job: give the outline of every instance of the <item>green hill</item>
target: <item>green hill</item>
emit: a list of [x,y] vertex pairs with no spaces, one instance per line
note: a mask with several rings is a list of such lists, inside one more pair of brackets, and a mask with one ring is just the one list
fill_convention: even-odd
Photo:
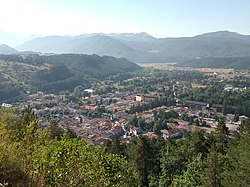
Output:
[[250,70],[250,57],[237,57],[233,58],[203,58],[190,60],[181,62],[176,64],[177,67],[185,67],[204,68],[231,68],[239,70]]
[[[90,87],[90,79],[105,79],[109,76],[124,72],[139,70],[139,66],[123,58],[116,58],[108,56],[89,55],[73,54],[63,54],[61,55],[52,55],[48,56],[36,55],[0,55],[0,59],[2,62],[2,66],[3,70],[0,75],[1,79],[0,85],[3,90],[0,89],[0,93],[6,93],[6,88],[11,91],[10,87],[13,88],[13,83],[20,92],[20,90],[27,91],[25,90],[37,91],[39,90],[51,92],[57,92],[65,90],[73,90],[76,86],[80,85],[84,87]],[[0,95],[0,101],[7,99],[5,96],[2,100]],[[18,90],[14,89],[15,93]]]

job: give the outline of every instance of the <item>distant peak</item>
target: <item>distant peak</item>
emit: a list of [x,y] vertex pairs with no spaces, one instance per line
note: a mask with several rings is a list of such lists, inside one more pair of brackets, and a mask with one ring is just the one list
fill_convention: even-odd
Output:
[[0,47],[3,48],[9,48],[13,49],[13,48],[6,44],[0,44]]
[[200,35],[195,36],[198,37],[215,37],[228,38],[242,36],[242,35],[236,32],[233,32],[225,30],[223,31],[219,31],[207,33]]
[[5,44],[0,44],[1,47],[11,47]]
[[12,54],[17,53],[19,52],[15,49],[5,44],[0,44],[0,54]]
[[141,33],[137,33],[139,34],[147,36],[151,36],[151,35],[145,32],[139,32]]

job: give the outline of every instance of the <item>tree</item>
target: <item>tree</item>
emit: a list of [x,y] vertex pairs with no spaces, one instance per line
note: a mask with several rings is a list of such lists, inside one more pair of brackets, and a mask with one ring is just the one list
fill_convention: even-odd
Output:
[[74,96],[78,98],[82,97],[82,92],[83,94],[84,88],[82,86],[79,86],[75,87],[73,92]]
[[220,119],[216,128],[216,132],[215,139],[216,137],[216,142],[217,146],[216,144],[217,151],[218,151],[223,154],[225,154],[228,148],[229,137],[228,139],[229,132],[228,127],[226,127],[225,121],[224,119]]
[[202,162],[201,155],[198,155],[198,156],[194,158],[192,162],[190,162],[187,166],[187,170],[182,174],[184,175],[175,176],[171,184],[171,187],[197,187],[201,185],[201,176],[203,163]]
[[58,125],[56,121],[51,120],[50,122],[49,120],[50,124],[50,125],[47,130],[48,130],[49,137],[52,139],[56,139],[56,138],[60,139],[64,133],[64,130],[62,128],[58,127]]
[[226,166],[224,171],[223,174],[224,179],[223,180],[223,185],[226,187],[234,186],[235,187],[242,187],[249,186],[250,184],[250,165],[249,161],[250,155],[250,121],[248,120],[249,121],[244,121],[241,126],[239,132],[239,134],[230,145],[228,152],[226,156]]
[[173,180],[176,175],[181,175],[183,170],[185,167],[187,159],[185,156],[185,154],[174,144],[170,142],[168,142],[166,146],[162,149],[161,162],[161,173],[162,173],[160,177],[159,186],[160,187],[170,186]]
[[140,183],[139,183],[141,187],[148,186],[158,186],[159,180],[161,174],[160,161],[161,150],[162,148],[165,144],[165,140],[161,139],[150,139],[145,136],[140,136],[137,138],[133,139],[133,140],[127,147],[126,152],[129,162],[133,163],[135,169],[138,173]]
[[[89,145],[83,140],[79,138],[71,138],[66,134],[59,140],[53,140],[49,146],[44,146],[41,151],[40,155],[37,155],[35,162],[35,169],[38,174],[42,177],[43,183],[47,186],[116,186],[123,186],[128,184],[132,185],[136,177],[135,173],[128,173],[129,166],[125,160],[124,157],[114,154],[107,153],[99,149]],[[128,179],[129,175],[132,177]]]
[[114,154],[124,155],[125,147],[121,142],[120,138],[117,136],[113,136],[111,140],[108,140],[104,141],[103,146],[103,148],[106,152]]
[[150,140],[147,137],[143,136],[139,136],[139,138],[135,139],[129,144],[127,149],[127,153],[129,160],[133,163],[135,167],[138,172],[140,182],[140,186],[144,187],[148,187],[149,185],[149,180],[150,168],[152,159],[151,159],[154,155],[152,154],[152,150],[153,150],[150,144]]
[[227,107],[227,101],[225,100],[224,99],[223,104],[222,111],[223,115],[227,115],[228,112]]
[[179,143],[180,149],[181,149],[183,153],[185,153],[187,158],[190,159],[195,158],[199,155],[203,156],[202,157],[202,158],[206,157],[209,152],[210,146],[209,140],[206,136],[205,132],[201,131],[199,131],[192,133],[188,133],[188,132],[184,134],[184,140],[180,141]]
[[226,127],[225,119],[220,119],[216,128],[216,131],[218,134],[227,135],[229,134],[228,127]]
[[168,125],[164,124],[163,123],[159,118],[158,120],[154,122],[153,131],[155,133],[159,135],[161,134],[161,130],[167,127],[167,126]]
[[223,159],[222,154],[217,152],[217,149],[215,144],[213,144],[210,152],[205,163],[205,166],[203,174],[202,185],[204,187],[220,187],[224,186],[222,184],[223,177],[222,179],[223,165]]
[[[27,115],[16,116],[13,114],[2,113],[1,108],[0,109],[0,148],[1,152],[0,157],[0,183],[7,183],[11,186],[85,186],[137,186],[138,177],[136,173],[123,156],[115,154],[108,153],[97,147],[89,145],[81,138],[69,135],[71,133],[65,133],[54,139],[51,135],[50,129],[40,128],[39,124],[36,120],[30,121],[31,118]],[[18,126],[14,125],[9,125],[8,123],[13,124],[14,120],[23,129],[20,138],[13,138],[13,136],[17,131]]]
[[20,158],[18,157],[18,153],[13,145],[13,140],[10,140],[10,131],[8,128],[8,123],[14,122],[13,121],[13,115],[12,111],[8,110],[6,110],[0,107],[0,184],[4,185],[8,182],[8,186],[28,186],[28,181],[29,181],[28,177],[23,169],[20,164]]

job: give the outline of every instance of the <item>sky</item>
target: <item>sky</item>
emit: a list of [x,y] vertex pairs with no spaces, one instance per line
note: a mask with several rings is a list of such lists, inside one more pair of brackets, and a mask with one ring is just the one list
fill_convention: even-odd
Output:
[[156,37],[174,37],[193,36],[213,31],[226,30],[240,33],[250,35],[250,0],[0,0],[0,31],[28,35],[76,35],[86,33],[105,33],[146,32]]

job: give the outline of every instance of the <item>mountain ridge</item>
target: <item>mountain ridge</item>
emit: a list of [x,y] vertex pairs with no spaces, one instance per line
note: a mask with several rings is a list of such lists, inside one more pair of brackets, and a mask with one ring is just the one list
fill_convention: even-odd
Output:
[[89,54],[93,54],[127,58],[128,60],[141,63],[146,62],[155,62],[180,61],[194,59],[198,57],[204,58],[211,57],[216,57],[220,58],[227,57],[250,57],[250,36],[228,31],[217,31],[191,37],[169,38],[156,38],[146,33],[111,33],[107,34],[103,33],[98,33],[84,34],[76,36],[52,36],[31,40],[17,47],[18,51],[31,51],[51,53],[61,54],[64,53]]
[[14,54],[19,53],[19,51],[5,44],[1,44],[0,47],[0,54]]

